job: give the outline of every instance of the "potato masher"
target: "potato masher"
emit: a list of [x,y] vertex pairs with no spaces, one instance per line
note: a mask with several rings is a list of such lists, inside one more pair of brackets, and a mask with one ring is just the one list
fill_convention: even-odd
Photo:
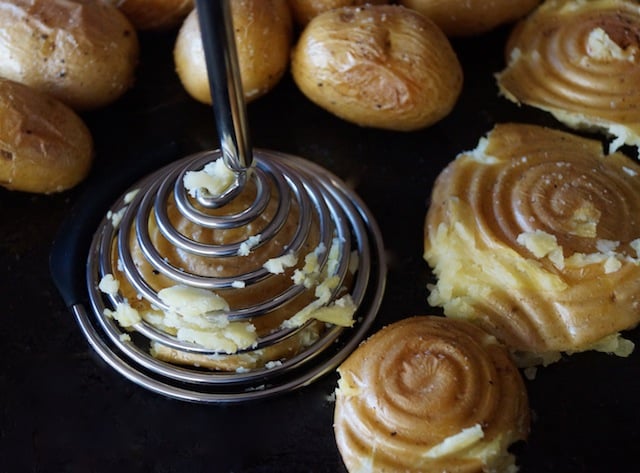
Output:
[[[366,205],[339,178],[310,161],[283,153],[252,148],[246,122],[246,111],[237,61],[229,2],[198,0],[197,4],[210,82],[220,149],[193,154],[170,164],[138,181],[119,197],[102,220],[90,243],[85,279],[89,307],[72,297],[65,297],[85,338],[102,359],[124,377],[145,388],[172,398],[203,403],[228,403],[264,398],[304,386],[335,369],[364,337],[376,316],[384,292],[386,273],[381,232]],[[118,273],[126,276],[126,283],[153,309],[167,314],[175,309],[145,277],[132,253],[132,244],[156,274],[178,286],[207,292],[245,290],[277,276],[264,265],[238,274],[213,276],[176,266],[157,250],[152,234],[161,234],[174,251],[195,256],[201,261],[220,261],[248,254],[279,236],[293,210],[298,209],[297,226],[282,245],[282,257],[297,253],[300,259],[305,242],[312,237],[322,251],[316,251],[316,274],[329,271],[337,281],[316,307],[331,307],[346,288],[355,308],[353,327],[318,322],[312,318],[298,324],[281,323],[277,329],[261,335],[250,345],[231,353],[186,339],[144,317],[127,326],[112,313],[128,301],[120,289],[106,291],[101,285],[107,275]],[[206,369],[194,363],[173,363],[151,355],[150,344],[178,356],[224,361],[225,357],[254,354],[304,333],[312,326],[321,328],[296,352],[252,369],[238,368],[232,370]],[[292,282],[286,290],[259,302],[205,313],[204,318],[244,323],[260,320],[294,303],[306,291],[303,282]],[[217,232],[234,231],[264,217],[264,210],[271,203],[276,209],[259,232],[246,240],[218,243],[198,241],[180,232],[167,209],[169,200],[187,225]],[[212,193],[203,188],[186,189],[185,176],[202,173],[206,166],[221,160],[234,177],[221,193]],[[238,210],[232,205],[249,185],[256,190],[250,204]]]

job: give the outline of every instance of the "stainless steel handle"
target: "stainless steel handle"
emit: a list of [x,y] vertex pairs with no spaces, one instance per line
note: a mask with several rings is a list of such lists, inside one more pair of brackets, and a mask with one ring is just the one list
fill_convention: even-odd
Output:
[[230,0],[196,0],[196,4],[204,50],[214,115],[224,162],[230,169],[239,174],[244,173],[253,163],[252,149],[247,124],[246,107],[241,80],[230,5]]

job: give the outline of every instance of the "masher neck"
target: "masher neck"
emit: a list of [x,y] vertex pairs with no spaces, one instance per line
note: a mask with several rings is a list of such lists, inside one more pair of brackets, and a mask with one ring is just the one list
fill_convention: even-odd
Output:
[[246,107],[240,74],[230,3],[230,0],[195,0],[200,26],[215,120],[223,158],[227,167],[237,173],[243,173],[253,164],[252,149],[248,129]]

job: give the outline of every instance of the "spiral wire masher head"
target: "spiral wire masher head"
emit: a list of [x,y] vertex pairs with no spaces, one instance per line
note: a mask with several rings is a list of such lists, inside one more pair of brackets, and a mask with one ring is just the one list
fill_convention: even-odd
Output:
[[[155,311],[173,311],[144,278],[131,254],[131,242],[135,241],[153,269],[178,285],[187,285],[213,291],[233,289],[235,282],[241,281],[246,289],[267,279],[278,277],[261,267],[247,273],[221,277],[192,274],[174,265],[160,254],[149,235],[150,221],[157,221],[158,230],[180,251],[194,254],[201,258],[237,258],[238,243],[215,245],[194,241],[179,232],[166,216],[167,200],[181,201],[188,212],[180,213],[182,219],[194,217],[196,225],[228,227],[232,221],[242,226],[249,220],[264,217],[261,192],[257,192],[251,205],[235,214],[207,215],[195,198],[190,198],[181,182],[186,172],[200,170],[204,162],[220,159],[221,151],[200,153],[169,165],[144,179],[117,201],[104,219],[92,242],[86,276],[94,319],[78,313],[81,327],[98,352],[111,366],[131,380],[149,389],[171,397],[198,402],[234,402],[265,397],[304,386],[335,368],[360,342],[371,325],[379,307],[384,289],[386,271],[380,232],[366,207],[339,179],[315,164],[293,156],[258,150],[254,153],[256,170],[249,179],[259,187],[277,189],[278,209],[296,204],[301,210],[296,229],[289,242],[283,246],[282,253],[301,251],[303,241],[310,236],[311,220],[317,220],[318,239],[327,249],[339,242],[339,259],[331,261],[327,251],[320,254],[318,265],[322,270],[335,263],[333,271],[341,281],[332,291],[333,301],[347,278],[351,278],[350,293],[357,308],[354,326],[346,328],[329,324],[319,337],[290,357],[249,370],[221,371],[171,363],[154,357],[149,350],[150,343],[156,343],[188,356],[194,354],[217,358],[233,356],[177,337],[144,318],[125,328],[109,314],[116,306],[127,302],[122,292],[104,293],[98,287],[104,276],[119,273]],[[302,284],[293,284],[276,297],[229,310],[225,315],[231,321],[255,320],[269,315],[302,295],[305,289]],[[237,354],[253,353],[285,341],[308,328],[312,320],[297,326],[283,324]],[[265,244],[279,235],[281,215],[277,211],[266,225],[260,241]],[[349,265],[357,261],[355,273],[351,276]]]

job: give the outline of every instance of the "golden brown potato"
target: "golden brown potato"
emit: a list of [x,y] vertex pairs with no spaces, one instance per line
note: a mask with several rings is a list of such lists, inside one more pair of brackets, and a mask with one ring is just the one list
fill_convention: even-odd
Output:
[[366,4],[388,4],[391,0],[288,0],[294,19],[298,25],[305,26],[312,19],[319,14],[332,9],[347,6],[358,6]]
[[294,79],[302,92],[312,101],[339,117],[360,125],[388,129],[406,131],[418,129],[431,125],[448,114],[455,104],[462,88],[463,76],[461,65],[447,38],[431,20],[412,10],[396,5],[369,5],[362,7],[345,7],[326,12],[313,19],[306,27],[293,50],[291,68]]
[[542,0],[400,0],[400,4],[420,12],[430,17],[449,36],[468,36],[487,32],[500,25],[514,21],[524,16],[535,8]]
[[512,30],[506,45],[506,68],[496,76],[501,95],[515,103],[528,105],[548,112],[567,126],[576,129],[602,132],[612,139],[609,150],[614,151],[624,145],[640,147],[640,56],[640,3],[633,0],[597,0],[579,3],[565,0],[545,3]]
[[[241,79],[246,101],[251,101],[267,93],[277,84],[284,74],[288,66],[293,32],[291,13],[285,0],[232,0],[231,6]],[[192,97],[201,102],[211,104],[211,98],[199,24],[195,9],[185,20],[178,34],[174,50],[174,59],[177,73],[185,89]]]
[[414,316],[387,325],[360,345],[338,369],[340,376],[336,397],[334,416],[334,431],[338,448],[348,472],[426,473],[447,472],[465,473],[516,472],[515,458],[508,450],[509,445],[528,437],[530,417],[527,395],[524,383],[506,348],[488,333],[469,322],[433,316]]
[[441,306],[447,316],[470,320],[492,333],[515,353],[521,366],[548,364],[559,359],[562,352],[574,353],[593,349],[628,357],[634,344],[622,338],[619,332],[636,327],[640,321],[640,164],[621,153],[604,154],[601,142],[550,128],[516,123],[501,123],[480,140],[475,150],[462,153],[443,170],[434,184],[424,230],[424,257],[439,280],[430,289],[429,302],[431,306]]
[[194,0],[109,0],[112,4],[120,9],[129,19],[138,30],[163,30],[172,28],[179,25],[194,7]]
[[93,109],[111,103],[122,95],[132,84],[139,51],[138,41],[134,28],[124,15],[114,7],[100,2],[51,0],[0,0],[0,76],[14,80],[48,93],[77,110]]
[[85,178],[90,168],[93,154],[93,141],[89,131],[79,116],[71,109],[57,100],[22,84],[5,79],[0,79],[0,185],[8,189],[38,193],[51,193],[63,191],[74,186]]

